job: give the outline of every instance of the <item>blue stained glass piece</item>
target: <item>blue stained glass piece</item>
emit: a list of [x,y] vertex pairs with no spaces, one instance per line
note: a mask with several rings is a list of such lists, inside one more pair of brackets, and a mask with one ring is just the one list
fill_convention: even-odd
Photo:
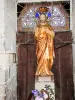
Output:
[[36,19],[37,18],[39,17],[39,13],[38,11],[35,15]]
[[51,13],[49,11],[47,14],[48,17],[51,17]]

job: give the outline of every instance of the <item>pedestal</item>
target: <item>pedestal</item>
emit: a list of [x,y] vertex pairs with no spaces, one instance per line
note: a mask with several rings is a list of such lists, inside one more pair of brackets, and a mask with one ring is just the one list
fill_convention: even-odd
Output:
[[54,76],[36,76],[35,79],[35,90],[36,88],[39,92],[41,89],[45,89],[46,91],[46,88],[50,96],[50,98],[54,98],[50,100],[55,100],[55,87],[54,80]]

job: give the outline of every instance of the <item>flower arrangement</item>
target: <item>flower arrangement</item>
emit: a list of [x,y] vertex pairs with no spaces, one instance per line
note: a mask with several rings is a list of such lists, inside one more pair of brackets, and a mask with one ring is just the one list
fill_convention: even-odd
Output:
[[46,90],[42,89],[40,90],[42,91],[39,91],[35,89],[36,90],[32,90],[33,95],[34,93],[35,100],[47,100],[48,98],[48,94]]
[[54,100],[54,91],[50,85],[45,85],[44,89],[41,89],[41,91],[35,90],[37,89],[32,90],[33,95],[34,93],[35,100]]

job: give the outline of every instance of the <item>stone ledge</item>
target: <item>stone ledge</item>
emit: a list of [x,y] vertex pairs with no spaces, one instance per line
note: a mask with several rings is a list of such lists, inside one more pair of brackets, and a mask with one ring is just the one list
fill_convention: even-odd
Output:
[[49,85],[53,88],[51,89],[55,89],[55,84],[52,82],[35,82],[35,89],[39,90],[44,89],[45,85]]
[[45,85],[52,85],[50,86],[54,89],[55,88],[54,84],[55,86],[54,81],[54,76],[37,76],[39,77],[35,77],[35,89],[40,89],[44,88]]
[[36,76],[35,79],[36,83],[37,81],[40,82],[54,82],[54,76]]

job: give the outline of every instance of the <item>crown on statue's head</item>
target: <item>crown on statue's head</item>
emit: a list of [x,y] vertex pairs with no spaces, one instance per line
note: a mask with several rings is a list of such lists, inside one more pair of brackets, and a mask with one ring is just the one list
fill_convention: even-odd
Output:
[[49,12],[49,8],[45,7],[40,7],[37,11],[35,15],[36,19],[37,17],[38,19],[41,14],[45,14],[47,17],[51,17],[51,13]]
[[39,10],[40,13],[44,13],[48,12],[48,8],[46,7],[40,7]]

